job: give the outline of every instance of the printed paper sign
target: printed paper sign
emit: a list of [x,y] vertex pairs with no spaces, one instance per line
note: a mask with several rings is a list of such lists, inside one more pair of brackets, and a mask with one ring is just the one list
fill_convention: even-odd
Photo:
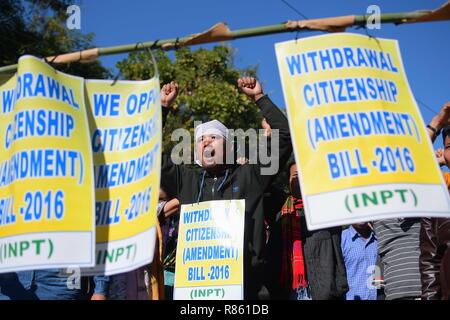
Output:
[[83,274],[116,274],[132,270],[151,262],[154,256],[157,223],[156,210],[159,194],[161,151],[161,110],[159,94],[159,79],[156,77],[146,81],[112,81],[86,80],[86,90],[90,131],[90,143],[93,151],[94,167],[96,242],[96,265],[94,269],[83,270]]
[[276,44],[276,53],[287,109],[309,229],[316,229],[365,221],[401,217],[427,216],[450,217],[450,209],[448,191],[438,167],[424,124],[406,77],[397,41],[372,38],[361,35],[341,33],[308,38]]
[[245,200],[221,200],[202,202],[195,204],[181,206],[176,262],[176,268],[174,290],[174,300],[222,300],[243,299],[243,249],[245,204]]
[[60,268],[73,265],[86,267],[94,265],[94,217],[93,166],[86,109],[84,99],[83,79],[58,72],[42,61],[32,56],[25,56],[19,59],[17,74],[4,83],[0,85],[0,256],[0,272],[5,272],[32,269]]

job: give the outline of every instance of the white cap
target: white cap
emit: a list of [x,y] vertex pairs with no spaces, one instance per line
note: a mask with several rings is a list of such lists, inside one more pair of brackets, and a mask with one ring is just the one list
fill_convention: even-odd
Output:
[[[222,136],[225,140],[229,140],[229,132],[228,128],[219,121],[217,120],[213,120],[199,125],[195,128],[195,141],[196,143],[200,141],[201,137],[205,135],[213,135],[213,134]],[[197,165],[202,166],[201,162],[198,158],[196,152],[194,152],[194,159]]]
[[199,125],[195,128],[195,141],[198,142],[202,136],[214,134],[222,136],[224,139],[228,140],[229,132],[228,128],[219,121],[217,120],[213,120]]

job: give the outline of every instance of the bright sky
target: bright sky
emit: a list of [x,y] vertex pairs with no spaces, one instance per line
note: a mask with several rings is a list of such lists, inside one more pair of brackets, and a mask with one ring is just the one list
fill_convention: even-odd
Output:
[[[154,40],[180,37],[205,30],[218,22],[226,22],[231,30],[276,24],[291,20],[301,19],[300,15],[281,0],[229,0],[225,1],[195,0],[150,1],[140,0],[77,0],[73,3],[81,5],[81,29],[82,33],[95,32],[95,45],[102,47]],[[434,22],[405,25],[382,25],[380,30],[369,30],[370,35],[377,37],[395,39],[399,42],[405,68],[414,96],[420,101],[419,105],[425,122],[429,122],[434,114],[426,106],[437,112],[445,101],[450,101],[450,40],[450,22]],[[284,107],[284,102],[274,50],[274,43],[295,39],[296,33],[286,33],[276,35],[248,38],[229,42],[234,49],[236,66],[241,68],[252,65],[258,65],[258,77],[264,84],[265,93],[269,93],[276,105]],[[414,0],[402,1],[348,0],[344,1],[328,0],[307,1],[303,0],[285,0],[292,6],[308,18],[316,18],[352,14],[360,15],[365,14],[369,5],[377,4],[383,13],[413,11],[421,9],[433,9],[441,6],[447,0]],[[127,55],[116,55],[100,58],[104,65],[111,68],[116,72],[115,64]],[[299,34],[299,38],[320,34],[318,33],[304,32]],[[365,33],[365,30],[348,29],[347,32]]]

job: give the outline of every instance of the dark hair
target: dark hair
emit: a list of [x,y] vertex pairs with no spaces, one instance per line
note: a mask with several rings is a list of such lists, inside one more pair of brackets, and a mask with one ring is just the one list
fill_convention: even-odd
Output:
[[450,125],[445,126],[442,130],[442,135],[443,143],[445,146],[445,138],[450,135]]

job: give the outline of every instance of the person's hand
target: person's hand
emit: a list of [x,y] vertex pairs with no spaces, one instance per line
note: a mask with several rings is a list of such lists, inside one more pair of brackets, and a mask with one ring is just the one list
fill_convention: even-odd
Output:
[[162,106],[170,108],[171,105],[177,96],[178,94],[178,84],[173,81],[167,84],[166,84],[161,88],[160,95],[161,104]]
[[91,298],[91,300],[107,300],[105,295],[101,294],[93,294]]
[[272,130],[270,126],[267,122],[265,118],[264,117],[261,123],[261,125],[264,130],[264,136],[267,137],[271,137],[272,133]]
[[446,102],[443,106],[438,114],[434,117],[433,118],[430,123],[431,126],[438,130],[442,129],[446,125],[450,124],[450,102]]
[[428,127],[427,126],[427,131],[428,135],[431,140],[431,142],[434,142],[437,136],[437,133],[445,126],[449,124],[450,124],[450,102],[448,102],[444,104],[439,113],[435,116],[433,118],[429,124],[432,128],[435,128],[433,130]]
[[237,157],[236,163],[240,165],[244,165],[249,163],[249,159],[248,159],[245,157],[239,157],[238,159]]
[[444,156],[444,150],[442,149],[438,149],[435,151],[435,155],[437,159],[439,165],[442,166],[446,165],[446,162]]
[[253,100],[256,101],[263,96],[263,93],[262,88],[259,82],[259,81],[252,77],[243,77],[238,79],[238,88],[245,94]]

